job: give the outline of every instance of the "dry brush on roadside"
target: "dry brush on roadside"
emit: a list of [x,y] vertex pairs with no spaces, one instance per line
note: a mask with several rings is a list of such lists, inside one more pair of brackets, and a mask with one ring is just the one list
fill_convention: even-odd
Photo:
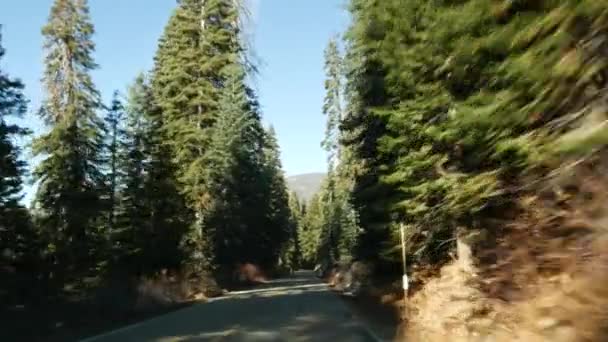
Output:
[[[574,167],[564,169],[556,176],[539,185],[535,192],[520,197],[518,209],[510,222],[504,222],[496,237],[497,244],[493,247],[474,245],[471,261],[461,259],[441,268],[439,274],[425,279],[425,283],[409,299],[410,314],[402,329],[404,340],[429,341],[492,341],[552,341],[556,342],[599,341],[607,339],[608,303],[608,291],[605,286],[608,281],[608,209],[606,194],[608,183],[605,153],[600,153]],[[465,267],[470,263],[473,267]]]

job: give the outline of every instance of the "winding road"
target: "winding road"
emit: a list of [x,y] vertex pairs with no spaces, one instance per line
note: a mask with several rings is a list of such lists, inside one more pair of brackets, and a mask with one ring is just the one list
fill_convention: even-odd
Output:
[[82,342],[156,341],[160,342],[189,341],[255,341],[289,341],[374,342],[378,341],[366,327],[357,321],[345,303],[323,283],[314,277],[312,272],[301,271],[288,278],[274,280],[253,290],[237,292],[233,292],[224,297],[216,299],[111,332],[84,340]]

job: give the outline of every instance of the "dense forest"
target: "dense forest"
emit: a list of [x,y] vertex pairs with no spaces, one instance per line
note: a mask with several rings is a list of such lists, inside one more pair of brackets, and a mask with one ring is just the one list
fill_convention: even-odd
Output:
[[[329,40],[325,53],[324,112],[327,124],[322,146],[327,153],[327,176],[320,191],[307,203],[288,193],[274,128],[262,126],[260,105],[250,79],[257,71],[242,34],[246,10],[238,0],[180,0],[158,43],[153,69],[136,77],[125,94],[117,91],[110,103],[104,103],[90,75],[98,66],[94,60],[94,30],[86,0],[55,0],[42,33],[44,40],[44,102],[36,111],[48,129],[27,147],[40,160],[31,171],[37,190],[30,208],[20,201],[27,167],[16,137],[33,133],[14,124],[11,116],[23,116],[28,108],[20,80],[0,69],[0,273],[12,291],[7,296],[30,296],[41,291],[56,291],[91,278],[102,281],[120,274],[147,276],[174,269],[194,277],[229,273],[239,264],[252,263],[266,270],[288,270],[364,260],[386,274],[401,272],[400,227],[405,227],[405,241],[410,269],[420,266],[439,267],[449,262],[461,236],[476,236],[487,250],[494,250],[514,236],[525,242],[542,273],[554,270],[539,264],[552,247],[569,251],[569,245],[540,245],[548,236],[569,235],[563,228],[607,188],[603,182],[590,189],[579,176],[583,166],[590,178],[601,176],[607,138],[606,120],[608,72],[608,3],[594,0],[349,0],[350,24],[347,30]],[[595,211],[590,229],[595,232],[600,221]],[[484,261],[495,264],[499,261],[496,253]],[[516,236],[514,227],[524,227]]]
[[[30,297],[63,291],[68,286],[84,286],[86,278],[99,282],[121,275],[153,276],[164,270],[177,270],[192,277],[225,273],[246,262],[272,270],[286,253],[292,232],[288,195],[274,129],[263,127],[257,97],[247,80],[257,69],[249,59],[241,33],[245,12],[238,2],[217,0],[185,0],[178,3],[159,42],[153,69],[135,78],[125,94],[117,91],[110,103],[104,104],[90,73],[99,67],[94,60],[94,29],[86,0],[56,0],[50,10],[47,24],[42,28],[45,70],[42,78],[44,98],[41,108],[32,108],[46,125],[45,133],[32,138],[31,153],[40,160],[30,172],[36,182],[36,192],[29,210],[21,201],[26,164],[15,137],[32,133],[14,124],[10,116],[24,115],[28,104],[19,81],[2,71],[0,81],[0,244],[3,278],[17,290],[25,283],[37,284],[20,295]],[[22,299],[11,292],[2,292],[17,302]]]
[[563,171],[568,163],[592,160],[603,147],[606,135],[603,115],[607,77],[606,38],[608,6],[598,1],[488,1],[351,0],[349,6],[352,22],[344,35],[328,42],[326,53],[326,96],[324,109],[327,119],[326,139],[321,144],[329,153],[329,175],[320,193],[308,205],[301,226],[302,249],[305,261],[320,257],[335,260],[355,258],[393,266],[400,262],[399,225],[405,225],[408,253],[413,263],[440,264],[446,261],[458,235],[497,227],[495,221],[507,222],[513,218],[519,199],[539,191],[538,183]]
[[[602,1],[536,0],[507,1],[477,0],[352,0],[347,3],[352,22],[342,36],[329,40],[325,55],[327,132],[322,145],[329,153],[328,177],[318,195],[301,210],[299,236],[304,264],[345,265],[361,260],[376,268],[376,277],[391,275],[400,281],[402,257],[401,228],[403,228],[407,270],[415,288],[410,292],[408,334],[418,325],[426,333],[436,333],[436,337],[411,337],[406,340],[476,340],[488,332],[510,336],[499,340],[568,341],[604,340],[606,295],[592,284],[605,275],[605,215],[606,115],[608,75],[608,3]],[[559,333],[541,325],[541,318],[554,320],[569,333]],[[484,328],[470,328],[477,318]]]

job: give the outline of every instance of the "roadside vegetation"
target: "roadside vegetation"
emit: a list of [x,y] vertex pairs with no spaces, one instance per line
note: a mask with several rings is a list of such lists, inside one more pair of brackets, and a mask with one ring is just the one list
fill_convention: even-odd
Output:
[[[4,331],[9,340],[48,339],[66,329],[78,329],[105,316],[120,322],[125,318],[171,308],[182,303],[221,294],[221,286],[232,286],[239,278],[234,272],[249,262],[271,272],[280,266],[293,233],[286,185],[280,161],[279,147],[272,127],[263,127],[256,94],[247,81],[256,73],[241,32],[247,10],[239,2],[218,0],[179,0],[160,39],[153,69],[138,76],[124,91],[117,91],[110,103],[104,103],[90,73],[99,67],[94,60],[94,27],[86,0],[56,0],[50,9],[48,21],[41,31],[44,38],[44,73],[41,77],[45,96],[41,108],[28,108],[20,80],[2,70],[0,74],[0,295]],[[16,144],[17,137],[28,134],[33,141],[27,150],[37,158],[29,175],[37,188],[31,207],[22,203],[23,180],[28,176],[22,148]],[[22,116],[27,112],[38,113],[47,128],[33,135],[15,124],[12,116]],[[47,326],[32,330],[25,321]]]
[[[474,340],[474,336],[496,335],[505,339],[588,341],[605,339],[606,294],[596,290],[591,277],[604,277],[607,265],[602,245],[606,237],[604,197],[605,188],[606,96],[608,69],[608,5],[599,1],[554,1],[550,0],[490,1],[350,0],[348,6],[353,22],[340,39],[331,39],[326,52],[327,132],[323,145],[330,152],[329,175],[321,191],[308,205],[300,229],[303,257],[309,264],[336,265],[334,274],[353,273],[352,260],[363,262],[375,270],[374,279],[389,277],[398,282],[401,278],[400,225],[406,226],[406,245],[411,291],[403,331],[435,332],[437,340]],[[422,334],[413,340],[433,339]],[[386,286],[400,292],[389,280]]]
[[[238,0],[179,0],[159,41],[153,69],[142,74],[105,104],[90,75],[99,67],[94,60],[94,29],[86,0],[55,0],[43,30],[45,65],[42,81],[45,96],[41,108],[28,108],[21,81],[0,68],[0,298],[4,335],[23,340],[49,339],[75,327],[103,330],[99,319],[107,316],[122,322],[223,293],[225,287],[303,268],[314,268],[339,291],[395,306],[402,316],[400,338],[429,341],[457,340],[598,341],[607,339],[608,294],[602,285],[608,274],[606,215],[608,116],[608,3],[597,0],[347,0],[350,28],[330,40],[325,51],[325,137],[321,144],[328,156],[327,175],[319,192],[309,201],[288,193],[275,130],[263,126],[256,92],[249,82],[257,71],[242,33],[247,8]],[[34,134],[14,123],[27,112],[38,113],[47,128]],[[405,227],[405,246],[411,283],[407,299],[402,290],[401,227]],[[31,176],[37,189],[32,204],[22,204],[23,181]],[[28,173],[24,148],[37,158]],[[23,147],[15,142],[29,134],[32,146]],[[35,330],[28,324],[34,320],[45,327]]]

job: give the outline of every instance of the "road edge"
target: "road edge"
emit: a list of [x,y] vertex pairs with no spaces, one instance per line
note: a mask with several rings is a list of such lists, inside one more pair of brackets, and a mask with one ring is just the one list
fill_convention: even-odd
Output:
[[329,288],[329,292],[333,295],[337,297],[346,310],[352,314],[352,316],[360,326],[364,329],[366,334],[376,342],[391,342],[388,340],[384,339],[377,335],[371,327],[362,320],[357,313],[353,311],[349,305],[345,302],[344,295],[335,291],[330,290]]

